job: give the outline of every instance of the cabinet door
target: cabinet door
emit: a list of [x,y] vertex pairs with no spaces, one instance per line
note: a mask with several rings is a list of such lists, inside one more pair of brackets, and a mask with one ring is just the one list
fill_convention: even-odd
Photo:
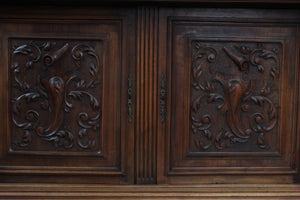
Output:
[[167,89],[167,110],[166,122],[160,124],[160,154],[158,162],[160,169],[158,178],[160,182],[175,183],[280,183],[293,182],[293,175],[297,174],[299,151],[299,132],[296,127],[298,116],[297,108],[298,100],[299,62],[299,33],[296,25],[290,23],[292,18],[300,17],[297,13],[283,11],[276,14],[268,11],[257,12],[252,10],[209,10],[180,9],[162,11],[161,19],[160,48],[160,69],[162,74],[166,73],[168,82]]
[[126,49],[127,46],[135,47],[129,37],[134,29],[130,10],[118,11],[85,9],[77,10],[39,10],[34,9],[21,15],[15,9],[12,14],[3,14],[8,20],[2,19],[0,26],[1,84],[1,106],[0,163],[1,181],[7,182],[36,181],[40,182],[85,183],[129,183],[133,181],[132,172],[133,157],[132,153],[133,145],[130,141],[132,136],[127,119],[127,90],[120,87],[126,88],[129,70],[128,66],[132,63],[134,48]]

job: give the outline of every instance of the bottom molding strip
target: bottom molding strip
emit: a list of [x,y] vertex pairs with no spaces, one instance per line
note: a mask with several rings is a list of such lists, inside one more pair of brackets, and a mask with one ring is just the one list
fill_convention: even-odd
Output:
[[154,185],[150,186],[128,185],[94,185],[80,184],[76,185],[68,184],[0,184],[0,199],[82,199],[300,199],[300,185],[296,184],[274,185],[245,185],[235,184],[229,185],[225,184],[221,185],[193,185],[189,186],[173,185]]

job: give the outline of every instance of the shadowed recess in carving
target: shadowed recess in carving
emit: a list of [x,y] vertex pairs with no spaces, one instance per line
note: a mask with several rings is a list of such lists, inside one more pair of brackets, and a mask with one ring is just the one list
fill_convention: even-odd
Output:
[[36,40],[32,40],[12,39],[10,42],[12,47],[11,54],[11,65],[12,78],[11,82],[12,86],[11,92],[12,100],[12,121],[15,127],[12,127],[11,142],[11,150],[18,150],[44,151],[59,150],[67,150],[72,152],[83,151],[95,151],[99,152],[100,145],[100,141],[102,85],[102,66],[100,58],[102,52],[96,52],[101,50],[101,42],[97,41],[90,41]]
[[[212,42],[192,41],[192,76],[191,99],[191,122],[192,138],[191,136],[192,151],[204,151],[213,150],[222,151],[226,150],[233,151],[237,145],[242,144],[245,151],[251,151],[254,149],[264,151],[274,148],[272,145],[276,146],[277,137],[275,128],[278,122],[279,84],[279,75],[280,61],[278,52],[282,49],[281,44],[275,43],[259,43],[251,42],[242,45],[238,42]],[[268,134],[271,141],[266,140],[266,134]]]

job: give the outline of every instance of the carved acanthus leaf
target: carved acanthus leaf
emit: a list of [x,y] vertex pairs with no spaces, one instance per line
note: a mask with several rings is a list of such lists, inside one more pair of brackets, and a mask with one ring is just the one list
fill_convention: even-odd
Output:
[[[99,73],[102,72],[100,64],[99,56],[90,43],[71,41],[64,42],[61,40],[54,41],[40,40],[29,41],[16,39],[17,46],[12,52],[11,69],[14,80],[14,84],[18,85],[18,90],[12,89],[15,96],[12,100],[12,120],[16,130],[21,130],[22,134],[16,139],[14,139],[12,146],[15,149],[31,148],[32,141],[40,139],[51,143],[55,148],[70,149],[90,149],[95,148],[98,143],[101,112],[101,105],[99,95],[95,95],[94,89],[103,80],[99,80]],[[67,119],[66,113],[79,112],[80,119],[72,119]],[[37,81],[32,83],[28,81],[28,76]],[[76,135],[76,127],[72,127],[71,124],[78,124]],[[70,68],[66,72],[62,72],[66,68]],[[70,66],[64,66],[70,62]],[[76,100],[76,104],[70,101]]]
[[[267,148],[267,144],[265,135],[270,133],[274,129],[277,124],[278,118],[277,109],[269,95],[273,94],[273,90],[274,81],[278,80],[280,64],[278,56],[278,49],[267,50],[264,45],[259,45],[253,49],[246,45],[235,44],[224,46],[221,50],[217,49],[220,45],[210,46],[205,42],[193,41],[192,45],[193,49],[192,58],[192,92],[193,97],[191,101],[191,127],[195,146],[199,149],[208,150],[214,145],[217,150],[221,150],[225,148],[232,148],[232,144],[249,142],[250,137],[257,137],[257,145],[261,148]],[[217,109],[221,111],[218,118],[223,118],[222,126],[214,124],[216,126],[220,126],[219,131],[211,131],[216,129],[213,124],[214,119],[217,114],[210,110],[205,109],[204,107],[217,102]],[[248,73],[253,70],[254,66],[263,77],[261,82],[256,79]],[[213,62],[216,71],[207,70]],[[217,58],[223,58],[222,61],[217,60],[216,53],[222,51]],[[209,59],[210,55],[214,55],[213,59]],[[266,81],[265,77],[270,77]],[[250,43],[249,46],[255,46]],[[253,110],[257,111],[253,114]],[[248,120],[248,124],[244,122]],[[218,66],[217,63],[222,64]]]

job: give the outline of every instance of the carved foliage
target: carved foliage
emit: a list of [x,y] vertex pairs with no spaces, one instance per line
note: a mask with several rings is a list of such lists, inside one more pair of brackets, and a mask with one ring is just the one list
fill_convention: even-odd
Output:
[[54,149],[74,152],[79,151],[99,151],[101,112],[102,86],[102,64],[100,60],[100,56],[101,42],[96,41],[31,40],[15,39],[10,40],[11,50],[10,66],[11,70],[11,117],[13,123],[11,137],[11,149],[16,150],[45,151],[50,151]]
[[[277,143],[277,132],[275,128],[278,122],[279,84],[279,77],[281,44],[275,43],[254,43],[254,42],[242,44],[238,42],[212,42],[192,41],[192,77],[191,100],[191,128],[192,134],[191,139],[192,151],[262,151],[275,150]],[[266,134],[268,134],[268,142]]]

